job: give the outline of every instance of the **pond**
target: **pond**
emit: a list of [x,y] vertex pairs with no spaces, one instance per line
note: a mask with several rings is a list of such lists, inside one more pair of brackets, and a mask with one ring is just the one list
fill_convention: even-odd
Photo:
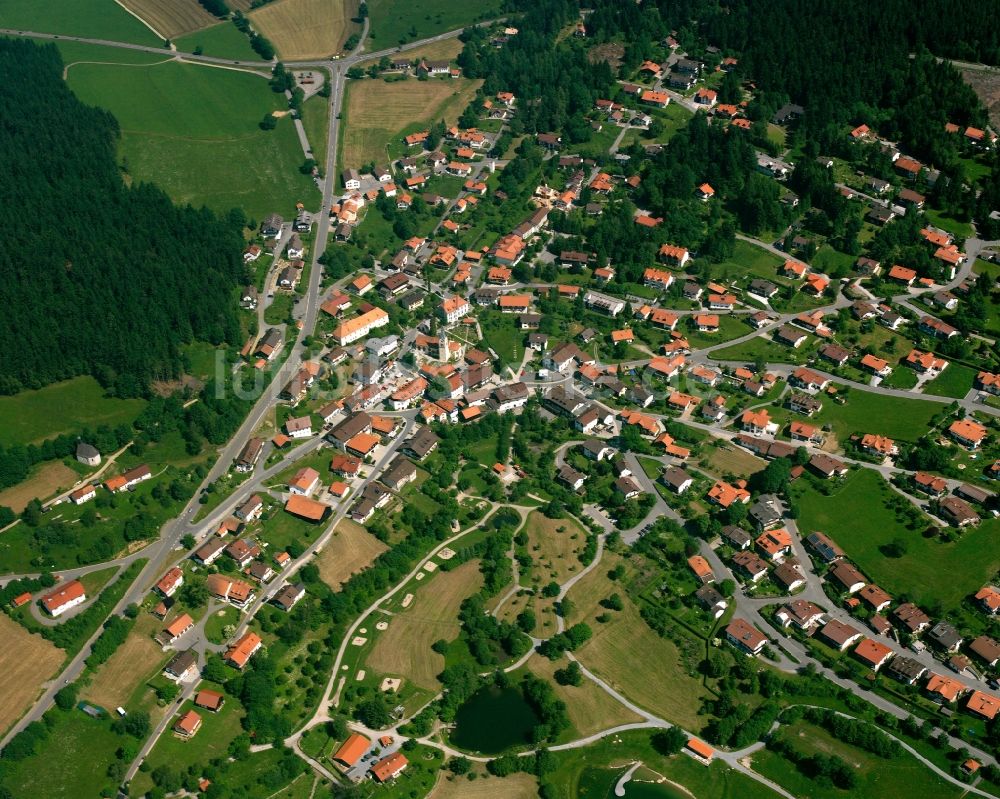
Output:
[[529,743],[531,730],[540,722],[537,715],[527,703],[518,689],[511,687],[502,689],[491,685],[478,691],[459,708],[455,720],[455,728],[451,736],[451,742],[456,746],[466,750],[490,755],[499,753],[511,747]]

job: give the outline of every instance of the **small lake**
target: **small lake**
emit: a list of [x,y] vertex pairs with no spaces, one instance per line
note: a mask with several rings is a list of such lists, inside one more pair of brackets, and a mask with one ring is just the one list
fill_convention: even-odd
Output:
[[503,689],[492,686],[478,691],[463,704],[456,714],[455,728],[450,737],[453,744],[460,748],[489,755],[499,753],[511,747],[529,743],[531,730],[540,722],[537,715],[524,699],[520,691],[512,687]]

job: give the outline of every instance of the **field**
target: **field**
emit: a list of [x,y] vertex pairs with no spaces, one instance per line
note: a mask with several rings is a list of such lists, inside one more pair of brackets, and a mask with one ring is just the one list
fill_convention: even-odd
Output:
[[480,588],[482,581],[478,561],[470,561],[449,572],[441,572],[428,579],[430,588],[424,587],[417,592],[412,604],[407,610],[397,613],[391,618],[388,629],[380,635],[367,660],[367,667],[385,675],[401,676],[411,681],[415,686],[433,691],[437,686],[437,676],[444,667],[444,657],[431,650],[431,645],[438,639],[453,640],[459,633],[457,614],[462,601]]
[[962,364],[952,363],[937,376],[923,386],[923,391],[928,394],[957,398],[963,398],[972,389],[976,374],[976,370]]
[[105,663],[99,667],[90,684],[81,692],[83,698],[113,713],[115,708],[127,705],[137,689],[168,657],[151,637],[162,625],[150,614],[144,613],[139,618],[125,641]]
[[276,0],[252,12],[249,16],[255,28],[273,43],[281,58],[288,60],[298,60],[326,57],[339,52],[348,36],[360,28],[350,20],[357,14],[358,0]]
[[498,0],[468,0],[462,3],[451,0],[425,0],[419,4],[408,0],[370,0],[369,6],[371,50],[383,49],[407,42],[432,36],[447,31],[464,27],[474,22],[499,15],[502,5]]
[[257,74],[172,62],[144,68],[81,64],[69,71],[69,85],[83,101],[110,109],[118,119],[122,132],[119,152],[132,179],[154,181],[177,202],[208,206],[222,212],[241,206],[250,217],[258,218],[272,211],[287,213],[297,200],[314,206],[320,197],[314,183],[297,170],[304,158],[289,117],[280,118],[274,131],[262,131],[257,125],[263,117],[282,106],[282,101]]
[[442,770],[434,787],[426,799],[495,799],[498,795],[508,799],[534,799],[538,794],[537,780],[534,776],[523,773],[516,773],[500,779],[481,773],[477,779],[470,781],[463,777],[450,777]]
[[[839,741],[820,727],[804,722],[798,722],[782,729],[782,733],[795,749],[809,755],[816,754],[840,757],[851,765],[858,782],[848,793],[854,799],[878,799],[897,796],[929,796],[957,799],[964,792],[943,781],[908,753],[893,759],[879,758],[859,748]],[[773,780],[801,799],[824,799],[845,796],[847,792],[813,779],[805,775],[783,757],[771,751],[765,750],[752,756],[752,768]]]
[[[463,49],[464,45],[458,37],[454,37],[425,45],[414,49],[405,51],[405,57],[411,61],[416,61],[421,59],[434,60],[446,60],[453,61]],[[363,66],[369,65],[374,62],[367,62]]]
[[168,4],[158,0],[120,0],[121,4],[144,21],[162,37],[168,39],[212,25],[218,20],[195,0],[172,0]]
[[0,492],[0,506],[8,506],[16,513],[20,513],[33,498],[45,499],[61,489],[69,488],[79,479],[79,475],[60,461],[49,461],[35,467],[27,480]]
[[203,54],[223,58],[238,60],[261,60],[259,55],[251,48],[248,37],[238,30],[232,22],[225,21],[176,39],[174,43],[182,52],[191,52],[200,47]]
[[388,83],[378,80],[350,82],[347,89],[343,113],[342,149],[340,163],[344,167],[361,165],[370,161],[383,162],[388,160],[387,145],[398,140],[405,130],[418,130],[441,118],[447,125],[454,124],[473,97],[481,82],[463,79],[418,81],[410,79]]
[[384,543],[372,535],[362,526],[348,519],[344,519],[340,522],[334,535],[324,546],[322,553],[318,555],[316,563],[323,581],[335,590],[351,576],[367,567],[383,552],[388,548]]
[[[995,520],[986,521],[977,527],[967,529],[956,542],[944,543],[935,538],[925,538],[918,532],[908,530],[899,523],[893,510],[885,505],[885,499],[894,494],[876,473],[868,469],[861,469],[847,478],[843,486],[828,497],[805,485],[796,494],[800,510],[799,528],[804,536],[816,531],[826,532],[841,546],[864,573],[892,595],[905,594],[913,601],[926,607],[938,601],[947,609],[955,606],[989,580],[1000,566],[1000,552],[992,543],[1000,524]],[[906,540],[908,552],[899,558],[888,558],[879,550],[896,537]]]
[[161,62],[170,58],[171,54],[165,50],[162,54],[109,46],[95,45],[65,40],[54,42],[61,55],[64,65],[64,78],[68,69],[75,63],[86,61],[105,63],[128,64],[149,64]]
[[[330,112],[328,99],[314,94],[303,105],[302,120],[307,138],[314,154],[317,154],[319,162],[324,160],[328,140]],[[326,169],[322,165],[320,169]]]
[[[611,581],[606,574],[620,559],[606,556],[597,567],[571,589],[568,595],[576,609],[567,621],[571,624],[585,620],[593,629],[593,637],[576,653],[580,662],[633,702],[666,719],[682,725],[691,730],[699,730],[703,724],[698,714],[705,691],[699,679],[688,674],[683,665],[680,651],[674,643],[659,636],[642,619],[636,606],[625,593],[623,585]],[[605,610],[597,603],[613,593],[620,593],[624,602],[624,610],[615,613],[613,620],[603,624],[594,619]],[[649,670],[636,664],[656,664]]]
[[721,262],[708,264],[713,279],[717,279],[725,281],[738,280],[744,276],[753,277],[761,277],[777,284],[789,282],[781,277],[778,271],[782,264],[781,259],[769,251],[762,248],[738,239],[734,245],[732,258]]
[[131,423],[145,407],[145,402],[137,399],[127,400],[107,398],[97,381],[86,375],[31,391],[24,391],[12,396],[0,397],[0,446],[37,443],[60,434],[77,431],[84,427],[96,427],[100,425],[116,426]]
[[745,476],[752,474],[763,469],[766,465],[765,461],[737,447],[727,444],[718,448],[714,448],[708,458],[709,463],[712,468],[721,474],[731,474]]
[[4,613],[0,613],[0,638],[4,643],[0,658],[0,671],[5,677],[5,688],[0,697],[0,734],[7,730],[27,709],[35,699],[41,689],[43,683],[55,675],[64,658],[64,653],[39,635],[30,633]]
[[533,577],[540,579],[542,584],[552,581],[562,584],[583,567],[577,556],[586,542],[586,534],[578,524],[568,519],[551,519],[536,511],[529,515],[525,529],[528,539],[528,550],[534,561],[532,568]]
[[0,27],[46,33],[51,33],[134,43],[154,47],[163,45],[163,40],[118,5],[108,0],[52,0],[42,3],[37,0],[6,0],[0,7]]
[[565,667],[568,663],[565,659],[555,662],[536,654],[531,657],[527,664],[527,669],[537,676],[546,680],[553,688],[557,697],[566,703],[569,718],[575,732],[574,738],[586,736],[618,725],[641,721],[641,717],[625,707],[595,683],[585,677],[581,686],[563,686],[555,682],[553,675],[556,669]]

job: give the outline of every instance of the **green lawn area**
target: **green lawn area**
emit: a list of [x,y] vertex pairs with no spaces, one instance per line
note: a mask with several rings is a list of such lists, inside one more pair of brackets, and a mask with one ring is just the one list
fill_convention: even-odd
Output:
[[238,206],[255,219],[275,210],[288,216],[297,200],[311,207],[318,204],[320,194],[311,179],[297,171],[304,158],[289,116],[278,120],[275,130],[263,131],[257,125],[265,115],[284,106],[284,98],[271,92],[263,78],[248,73],[171,62],[143,68],[81,63],[69,71],[69,85],[84,102],[108,108],[117,117],[122,130],[119,153],[133,179],[157,182],[176,202],[207,206],[222,212]]
[[972,227],[969,222],[957,220],[939,211],[925,207],[924,212],[928,219],[933,225],[949,232],[956,236],[963,238],[967,238],[972,235]]
[[907,367],[899,366],[895,366],[889,376],[883,379],[880,385],[885,387],[906,390],[913,388],[917,382],[917,375],[915,371]]
[[785,788],[794,795],[803,799],[832,799],[849,796],[853,799],[884,799],[888,797],[919,796],[956,799],[964,794],[962,790],[944,781],[907,753],[895,759],[883,759],[857,747],[839,741],[820,727],[802,721],[782,728],[782,733],[795,749],[807,755],[819,754],[840,757],[850,765],[857,779],[856,785],[848,791],[818,781],[804,774],[793,764],[775,752],[763,750],[752,757],[752,768]]
[[583,157],[595,157],[608,154],[610,148],[621,131],[621,128],[609,122],[603,122],[601,131],[592,131],[591,139],[587,142],[578,145],[573,149]]
[[370,26],[369,38],[373,41],[367,49],[371,51],[395,46],[410,41],[427,38],[440,33],[466,26],[474,22],[498,16],[503,4],[497,0],[469,0],[463,3],[457,3],[452,0],[426,0],[420,3],[414,3],[409,0],[371,0],[369,8]]
[[827,244],[820,247],[810,263],[813,268],[828,274],[841,273],[847,275],[853,268],[856,257],[836,250]]
[[125,64],[150,64],[160,62],[172,56],[166,49],[162,54],[133,50],[110,46],[95,45],[65,40],[57,40],[55,44],[61,55],[64,64],[67,68],[76,63],[86,61]]
[[48,738],[37,747],[36,754],[19,761],[5,761],[5,771],[0,776],[0,785],[8,790],[10,796],[37,799],[76,799],[80,797],[99,797],[103,789],[113,789],[118,783],[107,775],[108,764],[115,760],[115,751],[130,739],[112,732],[110,718],[94,719],[75,708],[69,711],[50,710],[55,721]]
[[211,643],[220,644],[227,642],[223,633],[223,629],[228,625],[237,625],[240,620],[240,614],[237,609],[230,606],[213,612],[206,622],[205,629],[205,636]]
[[733,256],[726,260],[708,265],[710,272],[710,277],[715,280],[728,281],[746,276],[751,277],[760,277],[779,284],[785,284],[789,282],[782,277],[778,271],[783,262],[779,257],[764,249],[742,240],[736,240],[734,248]]
[[972,388],[977,372],[970,367],[952,362],[940,375],[924,385],[923,390],[927,394],[958,398],[963,398]]
[[135,399],[124,400],[106,397],[104,391],[93,377],[82,376],[31,391],[24,391],[12,396],[0,397],[0,445],[7,446],[18,444],[37,443],[60,434],[78,431],[85,427],[109,426],[114,427],[132,422],[146,406],[145,400]]
[[43,3],[36,0],[6,0],[0,7],[0,27],[44,33],[51,33],[126,42],[150,46],[163,46],[163,41],[137,19],[116,4],[101,0],[49,0]]
[[494,311],[486,311],[479,316],[484,338],[484,343],[493,349],[504,363],[515,367],[519,365],[524,351],[524,341],[526,333],[517,326],[518,315],[514,314],[504,314]]
[[191,52],[200,47],[203,54],[216,57],[237,60],[261,60],[259,55],[250,47],[249,38],[238,30],[232,22],[226,21],[175,39],[174,43],[181,52]]
[[327,146],[329,126],[329,103],[328,99],[315,94],[303,104],[302,120],[304,128],[315,158],[322,170]]
[[[803,536],[818,530],[830,535],[867,576],[893,595],[905,593],[913,601],[926,607],[939,602],[945,610],[955,606],[989,580],[1000,566],[1000,551],[992,544],[1000,528],[1000,522],[991,519],[974,528],[967,529],[956,542],[944,543],[936,538],[924,538],[920,531],[907,530],[898,520],[896,512],[886,503],[895,494],[876,472],[862,468],[851,474],[833,494],[825,496],[805,482],[797,483],[794,491],[800,510],[798,523]],[[895,538],[902,538],[908,545],[907,553],[899,558],[887,558],[879,549]]]
[[293,293],[284,292],[280,293],[276,293],[273,299],[265,310],[264,317],[266,325],[278,325],[287,323],[295,297]]
[[770,334],[765,334],[732,346],[719,349],[711,350],[710,358],[724,361],[728,360],[754,362],[758,357],[769,363],[779,363],[800,364],[805,362],[817,347],[817,339],[813,337],[797,349],[775,342],[770,338]]
[[844,405],[838,404],[829,399],[824,399],[824,409],[813,417],[819,422],[831,424],[835,433],[842,441],[850,435],[859,432],[877,433],[901,440],[914,441],[928,430],[932,417],[943,409],[942,404],[892,397],[852,388]]

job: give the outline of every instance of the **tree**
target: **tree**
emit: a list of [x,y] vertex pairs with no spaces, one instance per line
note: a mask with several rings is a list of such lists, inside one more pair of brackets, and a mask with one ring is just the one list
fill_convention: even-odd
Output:
[[59,690],[55,696],[55,701],[58,707],[64,710],[68,710],[74,707],[77,701],[78,687],[76,683],[72,683]]
[[381,696],[364,701],[355,708],[355,717],[366,726],[372,729],[380,729],[389,726],[392,721],[392,717],[384,700]]
[[557,683],[561,685],[578,686],[582,684],[583,676],[582,670],[578,662],[573,660],[564,668],[556,670],[553,675]]
[[460,776],[469,773],[472,767],[472,762],[467,758],[462,756],[450,758],[446,764],[446,768],[454,774]]
[[672,727],[654,732],[650,737],[650,742],[654,749],[659,753],[667,756],[679,753],[687,743],[687,737],[680,728],[672,726]]

